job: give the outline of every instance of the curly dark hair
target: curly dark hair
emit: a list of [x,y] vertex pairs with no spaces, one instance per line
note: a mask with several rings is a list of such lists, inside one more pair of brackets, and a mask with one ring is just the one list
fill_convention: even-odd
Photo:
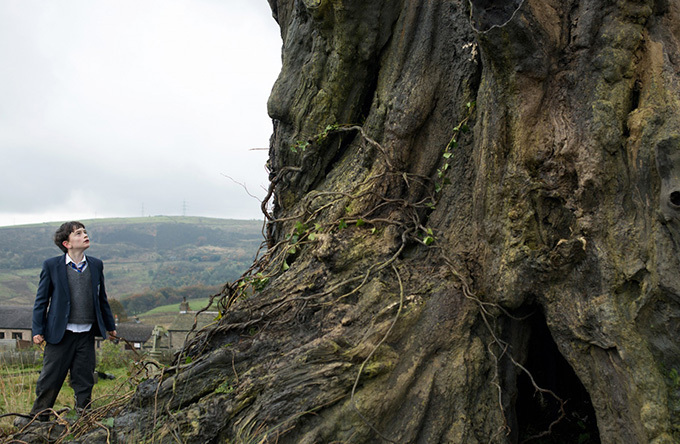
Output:
[[70,234],[78,229],[86,227],[81,222],[75,221],[71,221],[69,222],[63,223],[55,233],[54,237],[54,241],[57,246],[65,253],[68,251],[63,244],[63,242],[68,240]]

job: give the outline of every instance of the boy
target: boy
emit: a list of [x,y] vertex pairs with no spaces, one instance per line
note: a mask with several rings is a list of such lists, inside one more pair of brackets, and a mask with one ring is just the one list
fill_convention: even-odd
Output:
[[[112,338],[116,337],[115,322],[105,291],[102,261],[93,257],[86,257],[84,252],[91,245],[85,227],[81,222],[73,221],[62,224],[55,234],[54,243],[66,254],[44,261],[33,311],[32,331],[34,344],[46,343],[43,359],[43,367],[36,386],[36,399],[31,410],[31,416],[39,415],[38,420],[46,421],[69,370],[76,400],[76,408],[80,413],[89,406],[94,380],[95,360],[95,335]],[[29,419],[19,417],[15,423],[25,425]]]

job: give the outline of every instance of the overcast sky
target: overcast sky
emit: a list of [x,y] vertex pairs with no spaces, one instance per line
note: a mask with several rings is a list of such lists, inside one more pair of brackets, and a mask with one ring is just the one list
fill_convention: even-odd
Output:
[[262,218],[258,202],[233,181],[245,184],[251,193],[262,197],[267,183],[265,164],[268,152],[251,148],[267,148],[272,129],[265,104],[280,68],[281,39],[267,0],[0,0],[0,145],[2,172],[0,176],[0,226],[28,223],[109,217],[160,215],[187,215],[229,218]]

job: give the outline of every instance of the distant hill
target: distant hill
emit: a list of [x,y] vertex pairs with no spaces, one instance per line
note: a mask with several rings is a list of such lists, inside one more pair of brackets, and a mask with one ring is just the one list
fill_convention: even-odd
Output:
[[[261,220],[233,220],[198,217],[181,217],[158,216],[152,217],[83,220],[93,245],[86,252],[105,261],[105,272],[107,291],[110,297],[122,300],[134,294],[168,287],[175,288],[190,286],[216,286],[238,277],[251,265],[254,257],[263,240]],[[60,222],[4,227],[0,227],[0,304],[33,304],[42,262],[47,258],[61,254],[51,239]]]

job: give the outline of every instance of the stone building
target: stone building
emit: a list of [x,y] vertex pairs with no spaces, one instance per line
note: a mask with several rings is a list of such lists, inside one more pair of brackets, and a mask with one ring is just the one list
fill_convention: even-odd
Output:
[[183,345],[195,322],[197,324],[193,330],[192,335],[210,323],[215,322],[218,312],[214,311],[199,312],[191,310],[188,302],[184,299],[180,306],[178,315],[172,323],[167,329],[170,348],[176,350],[181,349]]
[[142,351],[151,347],[151,345],[146,343],[148,342],[152,334],[154,327],[144,324],[136,322],[126,322],[116,324],[117,336],[122,340],[125,349]]
[[7,340],[28,341],[32,341],[32,306],[20,306],[9,305],[5,306],[0,306],[0,340]]

